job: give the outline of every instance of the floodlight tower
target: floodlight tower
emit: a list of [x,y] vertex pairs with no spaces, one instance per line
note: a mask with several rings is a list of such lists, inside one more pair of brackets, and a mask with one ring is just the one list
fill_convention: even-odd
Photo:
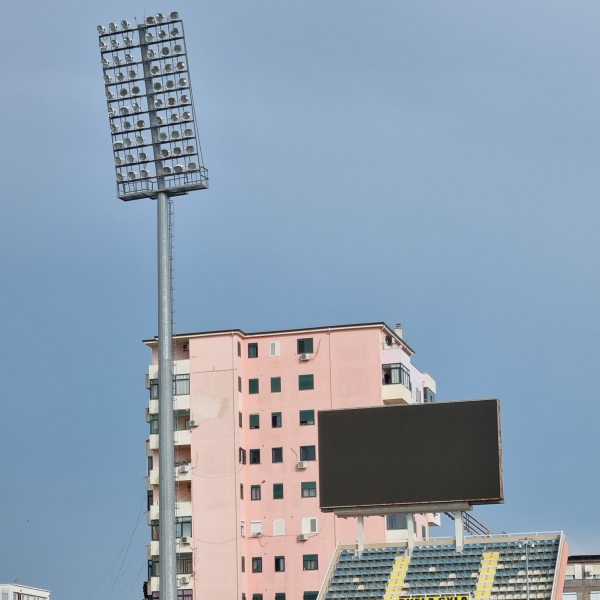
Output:
[[159,501],[160,547],[159,575],[161,600],[177,600],[175,520],[175,493],[172,360],[172,197],[208,188],[208,171],[204,166],[198,138],[183,27],[177,12],[172,12],[166,17],[160,13],[148,17],[134,28],[126,20],[109,24],[108,31],[102,26],[98,26],[99,39],[116,172],[117,197],[125,201],[148,198],[157,200],[158,260],[158,335],[159,369]]

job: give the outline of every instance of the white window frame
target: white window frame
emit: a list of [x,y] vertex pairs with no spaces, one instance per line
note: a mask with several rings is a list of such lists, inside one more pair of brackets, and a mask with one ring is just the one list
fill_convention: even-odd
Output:
[[280,352],[280,341],[271,341],[269,344],[270,353],[270,357],[278,357],[281,355]]
[[273,536],[284,536],[285,534],[285,520],[283,519],[274,519],[273,522]]
[[302,518],[301,525],[301,534],[318,534],[318,519],[313,517],[308,518]]

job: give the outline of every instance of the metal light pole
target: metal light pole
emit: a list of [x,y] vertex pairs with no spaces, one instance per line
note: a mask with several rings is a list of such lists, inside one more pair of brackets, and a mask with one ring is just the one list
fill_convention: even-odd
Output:
[[527,600],[530,600],[530,593],[529,574],[528,553],[528,549],[536,547],[534,541],[525,541],[525,543],[519,541],[519,548],[525,548],[526,568],[526,590]]
[[[171,197],[208,187],[208,172],[204,167],[197,137],[196,124],[182,22],[175,11],[166,16],[159,14],[147,18],[134,29],[127,21],[109,24],[108,33],[102,25],[98,29],[117,180],[117,196],[124,201],[146,198],[157,199],[158,295],[159,412],[159,499],[160,555],[159,566],[160,600],[177,600],[176,533],[175,528],[176,506],[175,490],[172,345],[172,259],[170,211]],[[151,134],[148,144],[143,133]]]

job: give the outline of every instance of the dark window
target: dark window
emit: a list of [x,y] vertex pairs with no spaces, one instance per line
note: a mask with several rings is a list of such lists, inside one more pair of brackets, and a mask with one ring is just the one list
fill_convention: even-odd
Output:
[[239,463],[242,464],[246,464],[246,452],[243,448],[239,448]]
[[238,376],[238,390],[241,394],[242,390],[242,380],[240,376]]
[[276,413],[272,413],[272,427],[274,428],[278,428],[282,427],[282,419],[281,414],[282,413],[278,412]]
[[276,556],[275,559],[275,572],[284,572],[285,570],[285,557],[281,556]]
[[243,427],[243,419],[242,412],[239,412],[239,426],[240,428]]
[[148,458],[148,475],[150,475],[150,471],[154,470],[153,469],[153,458],[154,457],[150,456]]
[[312,461],[316,460],[316,455],[315,446],[300,446],[300,461]]
[[251,449],[250,452],[250,464],[260,464],[260,449]]
[[276,593],[275,596],[275,600],[285,600],[286,594],[284,593]]
[[424,526],[422,526],[422,540],[426,540],[426,527]]
[[159,541],[160,539],[160,532],[159,521],[157,520],[152,520],[151,523],[151,537],[152,541]]
[[251,486],[251,500],[255,501],[257,500],[261,500],[261,486],[259,485],[255,485]]
[[435,402],[435,393],[429,388],[425,387],[424,389],[423,387],[424,402],[427,403],[431,403]]
[[244,498],[244,485],[242,484],[240,484],[240,499],[243,500]]
[[238,357],[241,357],[241,343],[239,340],[237,343],[237,349]]
[[246,600],[246,594],[244,593],[242,593],[242,600]]
[[318,595],[319,591],[305,591],[303,595],[303,600],[317,600]]
[[279,377],[272,377],[271,380],[271,392],[273,393],[277,393],[281,392],[281,378]]
[[318,555],[303,555],[303,570],[318,570]]
[[314,375],[310,374],[311,375],[299,375],[299,390],[314,390]]
[[297,339],[297,354],[313,354],[313,338],[306,338],[304,339]]
[[316,482],[301,482],[301,494],[302,498],[309,498],[316,497]]
[[150,422],[150,434],[158,434],[159,432],[159,421],[157,416],[155,417],[151,417]]
[[158,559],[154,559],[150,561],[148,561],[148,570],[149,578],[154,577],[158,577],[159,575],[159,561]]
[[259,414],[251,414],[250,416],[249,414],[250,422],[250,429],[259,429]]
[[314,425],[315,423],[314,414],[314,410],[303,410],[305,411],[300,411],[300,425]]
[[400,530],[407,529],[407,514],[393,514],[386,516],[386,524],[387,530]]
[[255,573],[262,573],[262,557],[253,557],[252,560],[252,572]]
[[248,358],[257,358],[258,356],[258,344],[256,343],[249,343],[248,346]]
[[245,572],[245,556],[242,556],[241,559],[241,572]]
[[158,379],[153,379],[151,380],[150,381],[150,399],[158,399],[159,395],[159,386]]
[[283,499],[283,484],[281,483],[275,483],[277,484],[273,484],[273,499]]
[[191,517],[176,517],[175,521],[176,521],[175,527],[176,533],[176,538],[187,537],[192,537],[192,528]]
[[258,394],[259,392],[259,380],[257,379],[250,379],[249,382],[249,386],[248,393],[251,394]]
[[153,505],[153,491],[148,491],[147,494],[147,510],[149,511],[151,506]]
[[397,363],[399,364],[392,364],[382,365],[382,382],[384,385],[395,384],[403,384],[407,389],[411,390],[410,372],[404,365]]
[[284,448],[281,447],[277,448],[272,448],[272,462],[275,463],[282,463],[283,461],[283,449]]
[[252,596],[252,600],[263,600],[263,594],[253,594]]

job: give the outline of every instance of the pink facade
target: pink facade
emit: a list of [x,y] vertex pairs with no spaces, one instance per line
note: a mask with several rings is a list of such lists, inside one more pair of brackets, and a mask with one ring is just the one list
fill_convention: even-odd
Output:
[[[192,572],[179,587],[193,590],[193,597],[209,600],[248,600],[261,593],[263,600],[275,600],[275,595],[285,593],[285,600],[302,600],[304,592],[318,592],[338,542],[357,542],[357,519],[341,519],[319,511],[318,488],[318,460],[308,460],[306,468],[299,468],[301,447],[317,446],[318,410],[423,401],[423,385],[435,388],[433,380],[410,364],[412,351],[395,331],[380,323],[246,335],[240,331],[191,334],[177,338],[176,373],[189,372],[189,409],[178,409],[180,429],[191,418],[190,437],[177,447],[177,456],[191,461],[191,491],[180,484],[178,498],[192,510],[192,542],[180,551],[192,556]],[[365,518],[365,542],[391,540],[407,535],[406,531],[387,531],[385,517]],[[384,364],[402,364],[410,374],[410,390],[401,383],[382,385]],[[312,339],[312,354],[302,361],[298,352],[298,339]],[[417,540],[428,535],[428,515],[416,516]],[[304,570],[304,556],[318,555],[318,569]],[[314,411],[315,424],[300,424],[300,411]],[[313,389],[301,389],[300,376],[312,375]],[[148,489],[153,491],[153,504],[158,504],[158,490],[149,476]],[[275,572],[275,557],[284,557],[284,572]],[[250,464],[251,450],[260,450],[260,464]],[[262,573],[253,573],[253,559],[262,558]],[[283,485],[283,498],[274,498],[274,484]],[[149,593],[158,591],[158,578],[149,580]],[[272,378],[280,378],[280,391],[272,391]],[[273,415],[280,413],[281,426],[273,427]],[[253,358],[248,344],[257,344],[257,356]],[[147,451],[158,466],[157,449]],[[316,496],[309,490],[301,491],[316,482]],[[153,364],[156,360],[155,341],[146,342],[153,347]],[[149,560],[159,549],[149,546]],[[304,378],[301,386],[310,388],[310,378]],[[258,394],[249,388],[258,380]],[[301,533],[308,533],[306,541],[297,539]],[[150,368],[150,380],[157,369]]]

